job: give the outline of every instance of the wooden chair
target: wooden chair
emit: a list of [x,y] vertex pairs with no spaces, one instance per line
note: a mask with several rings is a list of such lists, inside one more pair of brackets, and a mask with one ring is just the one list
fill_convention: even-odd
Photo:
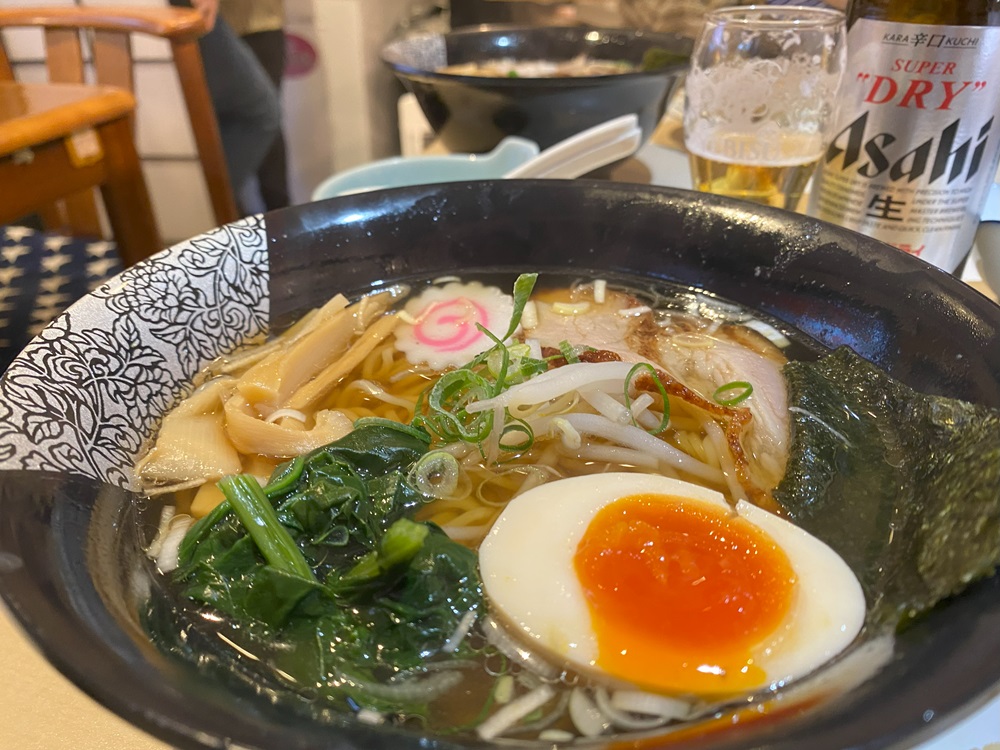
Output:
[[[45,208],[69,196],[93,194],[93,188],[99,187],[121,259],[129,265],[163,248],[133,137],[132,120],[135,102],[132,94],[120,88],[82,84],[20,83],[0,80],[0,225],[12,223],[31,213],[52,214]],[[93,237],[99,236],[100,226],[93,231],[77,230]],[[54,220],[52,225],[68,223]],[[5,283],[4,293],[11,291]]]
[[[41,27],[44,31],[48,75],[51,82],[74,83],[90,82],[134,91],[132,48],[132,35],[138,33],[162,38],[169,41],[216,221],[221,225],[239,218],[227,171],[217,122],[207,87],[197,40],[207,31],[201,14],[191,9],[171,7],[90,7],[65,6],[0,8],[0,28]],[[68,198],[58,216],[51,211],[43,212],[47,227],[77,235],[99,236],[100,226],[92,189],[87,195]],[[13,70],[9,58],[0,43],[0,80],[14,80]]]

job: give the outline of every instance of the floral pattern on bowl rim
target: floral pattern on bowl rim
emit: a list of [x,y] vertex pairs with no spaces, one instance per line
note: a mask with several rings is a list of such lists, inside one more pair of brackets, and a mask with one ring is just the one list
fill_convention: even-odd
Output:
[[72,306],[25,348],[0,380],[0,470],[66,471],[124,488],[132,488],[131,468],[163,413],[186,391],[194,374],[223,350],[230,350],[266,332],[268,324],[268,253],[264,218],[258,214],[173,246],[154,256],[156,262],[136,264]]

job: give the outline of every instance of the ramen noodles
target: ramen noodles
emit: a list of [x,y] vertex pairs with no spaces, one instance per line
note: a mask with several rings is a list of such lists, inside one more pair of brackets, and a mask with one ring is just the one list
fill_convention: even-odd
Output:
[[292,704],[352,713],[362,722],[407,724],[437,732],[559,741],[682,724],[811,674],[852,645],[866,618],[865,596],[853,572],[828,545],[778,515],[774,494],[789,459],[789,412],[783,372],[789,341],[747,313],[688,292],[658,297],[600,279],[539,289],[530,273],[507,289],[484,279],[443,279],[350,301],[339,295],[277,338],[211,364],[194,393],[165,417],[155,443],[135,468],[148,493],[176,498],[150,551],[174,592],[181,640],[158,635],[171,651],[190,654],[206,626],[234,643],[234,669],[253,670],[253,682],[286,691]]

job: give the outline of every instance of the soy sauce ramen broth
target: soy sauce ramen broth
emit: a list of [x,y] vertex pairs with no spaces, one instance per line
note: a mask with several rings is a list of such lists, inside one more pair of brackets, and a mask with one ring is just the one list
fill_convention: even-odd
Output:
[[519,60],[512,58],[504,58],[482,61],[454,64],[439,68],[437,72],[454,75],[501,78],[549,78],[588,77],[614,75],[636,72],[638,68],[634,64],[620,60],[605,60],[589,58],[584,54],[565,61],[537,60]]
[[[324,685],[304,683],[295,666],[302,652],[280,627],[236,620],[184,598],[168,576],[158,579],[159,592],[152,597],[145,621],[155,641],[165,650],[212,671],[226,673],[236,689],[264,694],[269,701],[325,722],[342,713],[356,715],[361,721],[395,723],[434,733],[472,735],[500,707],[546,685],[553,696],[500,734],[519,739],[564,739],[581,734],[566,708],[574,689],[585,689],[589,700],[606,702],[623,681],[603,678],[593,670],[580,671],[562,664],[549,653],[531,655],[527,668],[503,653],[511,647],[484,635],[485,624],[493,621],[488,607],[479,613],[460,646],[468,652],[455,669],[462,681],[442,694],[433,696],[419,712],[372,710],[360,700]],[[470,445],[452,451],[462,468],[463,481],[479,483],[476,502],[431,498],[417,509],[416,521],[432,521],[460,543],[474,550],[511,497],[531,486],[563,477],[609,472],[649,472],[648,467],[573,457],[557,437],[537,437],[535,444],[522,450],[504,450],[484,457],[483,450]],[[780,343],[785,357],[812,359],[817,353],[804,336],[779,329],[756,314],[703,293],[665,284],[652,285],[645,279],[603,274],[609,294],[623,293],[631,296],[627,315],[648,315],[638,309],[647,306],[656,326],[665,327],[678,320],[693,333],[710,333],[731,323],[748,323]],[[370,352],[331,393],[317,401],[317,409],[342,409],[353,418],[375,416],[408,423],[414,413],[406,404],[414,401],[439,375],[424,365],[410,366],[389,337]],[[541,278],[534,297],[568,307],[595,300],[592,282],[547,274]],[[198,488],[192,487],[171,494],[179,514],[205,515],[207,506]],[[431,648],[425,665],[406,674],[407,679],[428,681],[446,669],[449,656]],[[265,476],[286,457],[241,456],[242,470]],[[397,311],[430,288],[444,286],[445,280],[426,279],[409,282],[408,294],[391,304]],[[610,727],[612,733],[677,724],[672,718],[649,722],[649,716],[630,714],[634,723]],[[711,699],[686,696],[691,716],[697,718],[728,697],[719,695]],[[476,274],[475,280],[510,292],[512,277],[499,274]],[[208,381],[226,366],[211,366],[198,381]],[[682,404],[673,407],[679,421],[687,417]],[[507,321],[502,321],[494,331],[500,336]],[[725,483],[714,488],[728,495]],[[336,641],[335,632],[323,635]]]

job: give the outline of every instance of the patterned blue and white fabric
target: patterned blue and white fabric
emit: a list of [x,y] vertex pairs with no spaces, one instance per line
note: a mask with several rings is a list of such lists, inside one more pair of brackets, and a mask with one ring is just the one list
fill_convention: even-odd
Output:
[[50,322],[71,304],[121,271],[122,267],[114,244],[106,241],[93,241],[45,233],[21,226],[0,227],[0,373],[4,370],[20,350]]

